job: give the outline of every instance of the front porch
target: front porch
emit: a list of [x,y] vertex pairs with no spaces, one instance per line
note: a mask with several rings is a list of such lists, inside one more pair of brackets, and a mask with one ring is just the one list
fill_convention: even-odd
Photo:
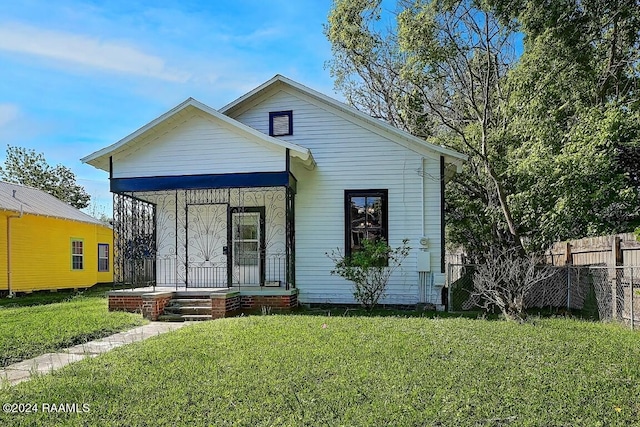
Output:
[[[295,288],[295,261],[294,212],[295,178],[287,172],[279,173],[277,185],[271,185],[267,178],[274,184],[273,174],[252,174],[249,181],[246,176],[222,175],[226,181],[220,182],[220,176],[206,176],[195,182],[192,177],[167,177],[155,181],[132,179],[111,181],[114,194],[114,280],[117,285],[134,288],[151,287],[196,289],[259,288],[264,287],[287,290]],[[251,187],[217,187],[240,181]]]
[[[154,321],[159,320],[181,321],[188,320],[207,320],[235,316],[245,312],[251,312],[262,309],[267,310],[290,310],[298,306],[298,289],[293,289],[256,287],[208,288],[197,289],[182,287],[178,289],[162,287],[138,288],[113,290],[108,293],[109,311],[141,312],[144,318]],[[187,308],[187,314],[180,316],[164,314],[168,307],[175,306],[180,307],[181,302],[185,303],[182,309]]]

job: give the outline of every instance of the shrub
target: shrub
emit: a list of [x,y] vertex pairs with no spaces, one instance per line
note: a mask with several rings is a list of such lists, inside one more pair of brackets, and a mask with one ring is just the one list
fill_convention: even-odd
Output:
[[548,266],[544,266],[539,258],[533,255],[523,256],[514,251],[506,251],[498,253],[492,253],[485,257],[487,261],[477,267],[473,280],[473,288],[472,295],[478,297],[480,307],[487,309],[491,306],[495,306],[499,308],[506,319],[523,322],[526,317],[525,297],[535,286],[552,276],[553,272]]
[[391,275],[401,264],[408,255],[411,248],[408,245],[408,239],[404,239],[401,246],[393,249],[389,246],[385,240],[381,239],[375,241],[367,239],[363,241],[362,248],[349,256],[344,255],[337,249],[326,255],[335,262],[335,268],[331,271],[331,275],[338,275],[354,283],[354,298],[363,306],[368,309],[372,309],[385,294],[387,285]]

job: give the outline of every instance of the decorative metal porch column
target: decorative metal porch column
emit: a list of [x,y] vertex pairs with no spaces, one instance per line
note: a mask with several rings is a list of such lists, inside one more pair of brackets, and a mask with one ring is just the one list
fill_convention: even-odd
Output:
[[156,280],[155,260],[156,256],[156,223],[155,219],[156,213],[155,205],[137,198],[133,194],[113,193],[114,216],[113,220],[114,242],[114,283],[121,285],[128,285],[134,287],[155,286]]

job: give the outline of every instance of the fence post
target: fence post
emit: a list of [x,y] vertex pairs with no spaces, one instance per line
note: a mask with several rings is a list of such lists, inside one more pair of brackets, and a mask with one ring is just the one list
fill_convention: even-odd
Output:
[[565,264],[567,271],[567,309],[568,313],[571,310],[570,305],[571,277],[571,267],[573,263],[573,260],[571,248],[572,248],[571,244],[567,240],[565,250]]
[[448,312],[452,310],[452,291],[451,286],[452,264],[447,264],[447,268],[445,281],[447,288],[447,310]]
[[573,264],[572,249],[571,251],[572,246],[570,242],[568,241],[566,242],[565,251],[565,265],[569,264]]
[[612,264],[614,276],[612,282],[612,306],[614,318],[619,321],[623,318],[624,306],[624,290],[622,290],[622,304],[619,308],[620,296],[618,295],[622,285],[622,274],[618,274],[618,266],[623,265],[622,253],[621,249],[620,240],[621,240],[619,236],[614,236],[612,243]]
[[631,319],[630,321],[632,331],[634,328],[634,303],[635,299],[634,292],[634,275],[633,266],[631,269],[631,274],[630,295],[630,315]]
[[570,305],[570,299],[571,279],[571,264],[566,264],[567,274],[567,309],[568,313],[571,310]]

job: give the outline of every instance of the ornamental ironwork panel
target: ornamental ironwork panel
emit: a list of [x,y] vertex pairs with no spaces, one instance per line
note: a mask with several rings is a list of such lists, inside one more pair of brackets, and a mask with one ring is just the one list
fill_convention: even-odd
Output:
[[114,194],[114,281],[119,284],[131,285],[135,287],[144,286],[155,286],[156,235],[155,230],[155,205],[146,201],[124,194]]
[[225,202],[215,204],[187,204],[186,238],[187,282],[187,287],[227,287],[227,256],[225,247],[227,246],[228,206]]

